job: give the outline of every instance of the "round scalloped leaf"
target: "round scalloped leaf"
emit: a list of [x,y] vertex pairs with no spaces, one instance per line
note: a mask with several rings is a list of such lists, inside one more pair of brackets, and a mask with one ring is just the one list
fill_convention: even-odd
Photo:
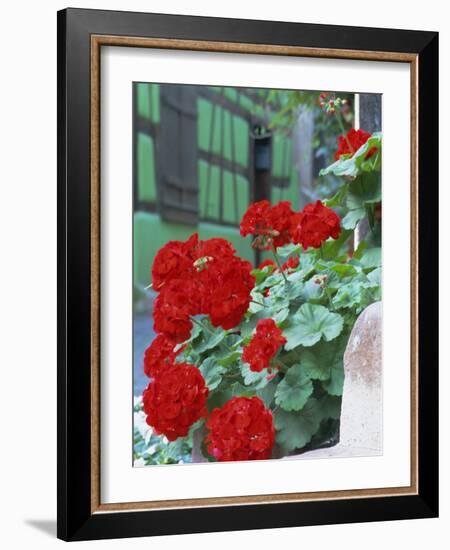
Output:
[[295,365],[290,368],[283,379],[278,386],[275,395],[275,403],[287,411],[297,411],[301,410],[313,392],[313,385],[311,379],[304,371],[300,365]]
[[314,398],[310,398],[306,403],[302,410],[290,412],[280,408],[275,411],[275,427],[277,431],[276,436],[276,441],[285,452],[289,452],[295,449],[300,449],[308,443],[319,428],[323,415],[318,401]]
[[343,326],[343,319],[339,314],[330,312],[325,306],[310,304],[306,303],[301,306],[293,316],[287,328],[283,330],[283,334],[286,338],[285,350],[289,351],[300,345],[308,347],[313,346],[322,338],[327,341],[334,339],[341,333]]

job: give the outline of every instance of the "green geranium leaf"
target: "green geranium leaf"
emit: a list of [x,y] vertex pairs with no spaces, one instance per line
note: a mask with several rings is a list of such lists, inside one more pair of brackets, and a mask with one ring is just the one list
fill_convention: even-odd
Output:
[[260,372],[256,372],[252,371],[247,363],[241,363],[241,372],[244,379],[244,384],[247,386],[252,386],[255,390],[264,388],[269,382],[267,378],[268,374],[267,369],[264,369]]
[[275,403],[287,411],[298,411],[303,408],[306,402],[313,392],[313,385],[309,376],[304,371],[300,365],[295,365],[289,369],[284,378],[279,384],[275,394]]
[[[354,155],[354,159],[357,166],[362,168],[367,171],[372,171],[380,168],[377,164],[380,157],[382,156],[380,155],[382,144],[382,135],[380,132],[376,132],[368,139],[366,143],[362,145]],[[376,156],[366,159],[367,152],[374,147],[376,147],[378,151],[377,150]]]
[[341,405],[342,401],[341,397],[327,394],[320,398],[319,403],[319,407],[322,419],[323,420],[331,418],[336,420],[340,418],[341,412]]
[[345,376],[344,371],[343,364],[341,364],[341,367],[331,368],[331,375],[330,379],[322,382],[323,387],[330,395],[337,396],[342,396],[343,391],[344,379]]
[[300,363],[306,374],[310,378],[322,381],[322,385],[328,393],[338,396],[342,395],[344,376],[343,358],[347,342],[347,335],[344,334],[330,342],[325,342],[321,341],[312,348],[303,351],[301,355]]
[[273,268],[269,267],[271,266],[266,266],[265,268],[261,270],[256,268],[252,270],[251,274],[255,277],[256,281],[256,286],[257,286],[264,282],[267,277],[273,272]]
[[333,298],[332,302],[334,307],[339,308],[354,308],[357,314],[374,301],[371,290],[369,290],[372,285],[366,279],[362,280],[355,280],[347,284],[341,286]]
[[[215,328],[208,324],[208,330],[203,330],[201,343],[194,348],[197,353],[202,353],[215,347],[223,341],[227,334],[221,327]],[[203,320],[201,321],[203,324],[207,321]]]
[[348,264],[336,263],[330,267],[331,270],[336,273],[342,278],[343,277],[353,276],[357,274],[358,270],[354,265]]
[[355,181],[351,182],[347,196],[346,201],[347,208],[350,210],[357,210],[365,207],[366,204],[376,203],[381,201],[381,179],[379,174],[375,173],[358,177]]
[[199,368],[201,372],[207,386],[209,390],[213,390],[217,388],[220,384],[222,380],[222,377],[226,369],[218,363],[215,357],[208,357],[201,365]]
[[368,246],[366,241],[362,240],[359,244],[357,248],[353,253],[353,257],[352,255],[353,260],[359,260],[361,259],[364,252],[367,248]]
[[381,285],[381,275],[382,271],[380,266],[372,271],[367,275],[367,277],[370,282],[371,283],[375,285]]
[[241,352],[236,350],[237,351],[229,352],[225,355],[219,358],[218,356],[217,361],[217,363],[222,366],[226,367],[233,364],[234,363],[240,358],[241,354]]
[[262,282],[261,288],[273,287],[284,282],[284,281],[283,277],[281,273],[277,271],[268,276],[263,283]]
[[297,296],[303,301],[305,302],[316,299],[320,297],[323,291],[319,284],[316,284],[313,279],[309,279],[301,288],[300,286],[300,291]]
[[265,306],[264,303],[264,295],[256,291],[253,291],[251,295],[251,299],[255,301],[250,302],[249,309],[250,313],[256,313],[263,310]]
[[324,205],[330,208],[341,206],[346,195],[347,191],[347,185],[345,184],[340,187],[340,188],[335,194],[334,196],[328,199],[325,199],[323,202]]
[[166,447],[166,456],[167,458],[178,462],[179,458],[185,453],[185,447],[187,443],[187,437],[180,437],[173,441],[168,443]]
[[221,408],[227,401],[233,397],[232,389],[228,388],[215,391],[209,394],[207,402],[207,408],[209,412],[216,408]]
[[322,254],[325,259],[334,259],[338,256],[341,249],[348,239],[353,233],[342,223],[343,229],[338,239],[334,239],[330,238],[322,244]]
[[273,319],[277,325],[279,325],[284,321],[286,320],[289,314],[289,309],[290,308],[286,307],[280,310],[272,316]]
[[380,247],[375,248],[366,249],[362,256],[360,260],[361,263],[364,268],[373,268],[381,266],[382,256],[382,251]]
[[303,448],[311,439],[318,429],[322,419],[322,415],[318,401],[314,398],[310,398],[306,403],[302,410],[289,412],[281,408],[275,410],[275,415],[276,441],[286,453],[294,450]]
[[282,257],[287,257],[291,255],[292,254],[299,254],[301,251],[301,245],[298,245],[291,243],[277,248],[277,254]]
[[324,176],[332,173],[337,176],[344,176],[355,177],[358,175],[359,171],[354,159],[355,158],[342,158],[340,159],[324,169],[320,170],[319,176]]
[[302,305],[292,317],[288,327],[283,330],[283,335],[287,338],[287,342],[284,348],[288,351],[293,349],[300,345],[307,346],[312,346],[322,338],[329,341],[337,337],[343,329],[343,319],[339,314],[330,312],[326,307],[319,305],[315,305],[306,303]]
[[270,408],[272,404],[275,394],[277,387],[277,378],[272,379],[266,386],[262,388],[257,390],[257,394],[264,402],[266,408]]
[[365,217],[366,213],[365,208],[357,208],[353,210],[349,210],[342,220],[342,227],[348,230],[354,230],[358,223]]
[[234,382],[231,387],[232,396],[247,397],[251,397],[255,396],[256,392],[256,389],[254,388],[247,387],[243,385],[239,382]]
[[[381,162],[381,133],[374,133],[365,144],[360,147],[353,155],[350,159],[343,156],[337,161],[319,172],[320,177],[331,173],[337,176],[346,176],[355,178],[363,171],[367,173],[379,171]],[[378,151],[375,156],[365,160],[368,150],[373,147],[377,147]]]
[[200,326],[196,324],[193,324],[191,331],[191,333],[190,338],[181,344],[177,345],[176,349],[192,342],[202,333],[202,330]]

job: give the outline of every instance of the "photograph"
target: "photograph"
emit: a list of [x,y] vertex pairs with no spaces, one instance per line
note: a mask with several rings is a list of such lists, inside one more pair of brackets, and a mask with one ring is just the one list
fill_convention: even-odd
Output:
[[132,460],[134,467],[180,464],[264,460],[325,459],[383,455],[382,313],[382,94],[332,90],[297,90],[144,82],[132,82],[132,108],[133,254],[133,356],[123,368],[133,370],[133,407]]

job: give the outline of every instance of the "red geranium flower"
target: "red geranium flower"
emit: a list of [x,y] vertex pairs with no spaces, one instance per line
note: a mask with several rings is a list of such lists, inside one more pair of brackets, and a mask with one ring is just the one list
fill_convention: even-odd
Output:
[[146,349],[144,355],[144,372],[149,377],[154,378],[166,369],[168,365],[172,364],[175,360],[176,356],[184,349],[181,347],[176,351],[174,351],[176,344],[174,341],[163,334],[159,334]]
[[234,256],[236,251],[232,244],[223,238],[213,238],[202,241],[200,241],[194,251],[194,259],[196,262],[204,258],[208,259],[207,262],[216,259],[221,259]]
[[268,221],[272,229],[273,237],[273,244],[275,247],[279,247],[289,243],[290,241],[290,235],[289,231],[290,227],[290,220],[294,213],[292,210],[290,201],[280,201],[279,203],[272,207],[269,212]]
[[155,257],[152,268],[152,286],[157,291],[161,290],[164,284],[171,280],[192,277],[196,271],[201,271],[206,265],[209,262],[226,257],[231,257],[235,254],[235,250],[231,243],[221,238],[214,238],[202,241],[199,241],[197,232],[195,233],[186,241],[170,241],[163,246],[158,252]]
[[286,338],[282,336],[282,332],[277,326],[272,318],[259,320],[256,326],[256,332],[252,337],[248,345],[243,348],[242,360],[250,365],[250,370],[257,372],[261,372],[265,368],[270,368],[270,362],[275,356],[282,345],[286,343]]
[[163,247],[156,256],[152,271],[154,287],[160,292],[155,301],[153,314],[155,331],[163,334],[174,342],[179,343],[189,338],[192,325],[190,316],[208,313],[214,326],[221,326],[226,330],[239,324],[250,303],[250,293],[256,281],[250,274],[252,268],[250,263],[235,256],[235,248],[224,239],[218,238],[199,241],[196,233],[185,242],[172,241]]
[[340,233],[340,219],[333,210],[325,206],[319,201],[306,205],[302,212],[293,216],[291,220],[291,236],[294,243],[302,245],[305,250],[309,247],[319,248],[322,242],[330,237],[337,239]]
[[272,412],[265,408],[263,401],[257,397],[233,397],[221,408],[214,409],[206,425],[209,433],[206,439],[208,452],[219,461],[258,460],[270,458],[275,437],[275,433]]
[[207,415],[206,402],[208,391],[203,378],[198,368],[186,363],[175,363],[166,367],[163,374],[152,381],[143,393],[143,403],[144,411],[147,415],[146,422],[153,427],[156,433],[165,435],[169,441],[173,441],[188,434],[190,426]]
[[282,266],[282,270],[295,269],[299,266],[300,261],[297,255],[292,257],[290,257]]
[[[349,159],[362,145],[364,145],[371,136],[371,134],[361,129],[356,130],[352,127],[345,136],[342,135],[338,136],[338,149],[335,153],[335,160],[339,160],[342,155],[349,155]],[[365,159],[368,159],[376,153],[377,149],[376,147],[371,147],[367,152]]]
[[249,306],[251,299],[251,291],[255,284],[255,279],[251,274],[252,266],[249,262],[235,256],[213,262],[202,274],[202,299],[208,309],[208,313],[213,326],[220,326],[225,330],[231,329],[240,323]]
[[192,327],[192,321],[189,319],[193,309],[192,301],[197,295],[192,291],[193,287],[188,281],[178,280],[174,279],[167,282],[163,286],[154,303],[153,311],[154,327],[155,332],[161,333],[165,334],[168,338],[177,343],[183,342],[189,338]]
[[261,249],[268,249],[272,247],[278,247],[290,242],[289,228],[290,226],[290,218],[293,214],[290,201],[282,201],[272,207],[267,199],[250,204],[241,221],[240,228],[240,232],[242,236],[246,236],[250,234],[255,236],[254,246]]
[[263,200],[250,204],[241,221],[240,226],[240,232],[242,236],[247,236],[248,234],[257,235],[265,235],[269,233],[268,218],[268,214],[271,208],[269,200]]
[[194,248],[198,246],[198,234],[194,233],[186,242],[176,241],[169,241],[159,250],[154,259],[152,267],[152,285],[155,290],[159,291],[165,283],[171,280],[186,276],[194,270],[192,255]]

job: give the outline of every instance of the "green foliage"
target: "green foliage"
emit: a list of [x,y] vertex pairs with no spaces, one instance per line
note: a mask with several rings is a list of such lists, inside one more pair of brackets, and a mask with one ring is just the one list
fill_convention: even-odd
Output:
[[201,344],[196,347],[196,352],[200,354],[208,350],[212,349],[216,347],[223,341],[226,336],[226,331],[220,328],[208,327],[209,330],[202,332],[202,340]]
[[244,385],[246,386],[250,386],[254,389],[261,389],[268,385],[268,374],[265,368],[262,372],[256,372],[252,371],[247,363],[243,363],[241,367],[241,372],[243,377]]
[[313,392],[313,385],[309,376],[305,373],[300,365],[293,365],[288,371],[278,386],[275,393],[275,403],[287,411],[298,411],[302,409],[306,402]]
[[343,373],[343,356],[347,339],[347,335],[343,335],[329,343],[322,341],[310,348],[304,350],[301,355],[301,366],[304,371],[310,378],[322,381],[327,381],[331,379],[335,370]]
[[222,381],[222,377],[225,371],[226,370],[224,366],[221,366],[216,358],[212,356],[207,358],[199,367],[208,388],[211,391],[217,388]]
[[288,351],[295,348],[300,345],[307,346],[312,346],[322,338],[328,342],[339,335],[343,327],[343,319],[339,314],[330,312],[326,307],[319,305],[314,305],[306,303],[301,306],[298,310],[291,318],[288,328],[282,332],[287,339],[287,343],[284,348]]
[[[382,145],[381,140],[381,133],[374,133],[363,146],[362,145],[349,159],[344,155],[338,160],[326,168],[320,171],[320,176],[323,176],[331,174],[338,176],[346,176],[351,178],[355,178],[365,172],[379,171],[381,166],[381,149]],[[368,159],[365,158],[368,151],[373,147],[377,147],[377,152]]]
[[[328,207],[339,208],[343,211],[341,226],[347,231],[354,230],[360,221],[367,219],[374,242],[380,242],[380,232],[379,223],[376,219],[375,208],[381,201],[381,172],[382,138],[381,133],[374,133],[363,146],[351,156],[343,155],[335,162],[319,172],[321,176],[332,176],[342,178],[340,187],[333,196],[324,202]],[[377,147],[376,153],[366,159],[367,152],[373,147]]]
[[275,410],[275,427],[277,431],[276,436],[276,441],[285,453],[304,447],[308,443],[319,428],[321,420],[319,401],[315,398],[310,398],[300,411],[290,412],[280,408]]

